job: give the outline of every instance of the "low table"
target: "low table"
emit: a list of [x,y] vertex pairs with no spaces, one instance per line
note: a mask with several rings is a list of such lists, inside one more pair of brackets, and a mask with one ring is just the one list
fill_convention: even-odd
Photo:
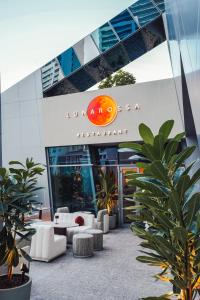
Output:
[[79,234],[75,234],[73,237],[73,255],[74,257],[85,258],[93,256],[93,252],[94,248],[93,243],[93,237],[91,234],[85,233],[81,233]]
[[76,227],[80,226],[78,224],[62,223],[57,223],[48,221],[46,222],[40,222],[43,224],[52,225],[53,228],[54,226],[54,234],[58,235],[62,235],[67,236],[67,228]]
[[54,228],[54,233],[58,235],[63,235],[67,236],[67,228],[77,227],[80,225],[76,224],[72,224],[62,223],[58,224],[60,223],[57,224],[53,222],[52,223],[54,224],[52,224]]
[[93,236],[93,242],[94,250],[97,251],[103,250],[103,231],[98,229],[89,229],[84,232],[90,234]]

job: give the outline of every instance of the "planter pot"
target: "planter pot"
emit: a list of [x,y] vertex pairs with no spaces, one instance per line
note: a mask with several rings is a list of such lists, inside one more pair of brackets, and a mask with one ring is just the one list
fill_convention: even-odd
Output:
[[113,216],[109,216],[109,229],[111,229],[111,230],[116,228],[116,224],[117,216],[115,215],[111,215]]
[[[30,277],[29,276],[25,276],[28,277],[28,281],[24,284],[20,286],[15,287],[6,289],[0,289],[0,299],[3,300],[30,300],[31,288],[32,281]],[[0,281],[2,277],[5,276],[5,275],[1,276],[0,277]],[[13,276],[15,276],[14,274]]]

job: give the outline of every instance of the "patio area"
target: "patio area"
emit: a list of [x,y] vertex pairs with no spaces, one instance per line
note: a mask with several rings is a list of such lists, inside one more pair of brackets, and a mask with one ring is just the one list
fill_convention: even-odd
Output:
[[100,300],[135,300],[147,296],[158,296],[168,291],[166,283],[156,282],[152,277],[155,273],[156,269],[140,263],[136,261],[135,257],[139,254],[138,249],[139,239],[127,228],[113,230],[109,233],[104,235],[104,250],[96,252],[94,257],[82,259],[73,257],[71,248],[67,250],[67,254],[60,257],[49,263],[33,261],[31,264],[31,275],[33,280],[31,300],[59,300],[63,299],[72,300],[91,300],[95,299]]

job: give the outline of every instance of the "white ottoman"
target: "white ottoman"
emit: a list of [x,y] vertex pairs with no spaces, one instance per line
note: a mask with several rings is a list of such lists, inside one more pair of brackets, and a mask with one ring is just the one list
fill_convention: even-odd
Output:
[[74,257],[78,257],[82,258],[91,257],[93,254],[93,248],[94,250],[93,243],[93,235],[86,233],[82,233],[78,234],[75,234],[73,237],[73,253]]
[[97,251],[103,250],[103,231],[98,229],[89,229],[85,231],[87,233],[92,235],[93,236],[93,240],[94,250]]

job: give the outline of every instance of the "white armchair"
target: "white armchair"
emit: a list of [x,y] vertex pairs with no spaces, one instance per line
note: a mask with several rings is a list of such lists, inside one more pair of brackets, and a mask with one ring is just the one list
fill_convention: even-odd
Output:
[[59,213],[69,213],[69,208],[67,207],[60,207],[58,208],[57,208],[56,212]]
[[[56,211],[54,218],[54,223],[55,221],[55,216],[58,216],[58,223],[62,223],[70,226],[67,229],[67,239],[68,243],[72,243],[74,233],[75,234],[80,233],[86,231],[86,230],[94,228],[94,215],[81,212],[67,213],[57,213]],[[75,221],[78,216],[82,216],[84,220],[84,225],[82,226],[71,227],[71,226],[76,225]]]
[[31,243],[30,256],[31,256],[33,260],[39,260],[48,262],[49,261],[62,254],[66,253],[66,236],[59,235],[55,235],[54,232],[54,228],[50,225],[34,224],[33,226],[36,230],[36,231],[35,235],[33,235]]
[[99,229],[103,231],[103,233],[105,233],[109,232],[109,216],[107,210],[108,209],[102,209],[104,210],[99,210],[97,216],[97,218],[95,218],[94,225],[95,229]]

